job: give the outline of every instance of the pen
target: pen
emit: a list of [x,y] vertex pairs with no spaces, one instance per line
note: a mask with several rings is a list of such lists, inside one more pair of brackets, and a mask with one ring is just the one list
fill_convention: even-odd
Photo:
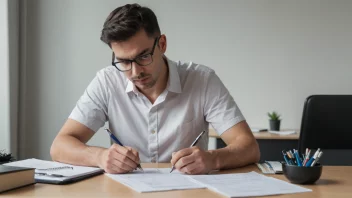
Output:
[[294,164],[298,165],[297,162],[297,161],[294,154],[290,149],[289,151],[290,155],[294,163]]
[[275,170],[274,169],[268,161],[265,161],[265,165],[266,163],[267,165],[271,171],[275,172]]
[[[206,131],[202,131],[194,141],[191,145],[190,148],[196,145],[196,144],[200,138],[205,132]],[[171,170],[170,173],[175,169],[175,166],[173,165]]]
[[310,159],[309,160],[306,164],[306,167],[310,167],[313,162],[318,156],[318,155],[320,152],[320,148],[318,148],[318,149],[314,154],[312,158]]
[[[121,146],[123,146],[123,145],[112,133],[108,128],[105,128],[105,129],[108,133],[110,137],[113,141]],[[137,166],[140,170],[144,171],[143,170],[140,164],[138,164]]]
[[304,161],[303,166],[305,166],[309,159],[311,151],[309,148],[308,151],[305,157]]
[[312,167],[318,162],[321,157],[323,153],[321,150],[318,155],[312,163],[311,166]]
[[293,165],[297,165],[296,162],[295,157],[292,152],[293,151],[289,150],[288,153],[291,159]]
[[41,176],[45,176],[58,177],[66,177],[64,175],[56,174],[44,173],[40,172],[36,172],[34,173]]
[[297,164],[298,166],[302,166],[299,154],[300,153],[296,150],[294,150],[294,153],[296,157]]
[[286,164],[291,165],[291,164],[288,160],[287,155],[283,149],[282,152],[284,159],[286,163]]
[[291,155],[289,151],[286,151],[286,153],[289,159],[289,161],[291,165],[295,165],[295,164]]

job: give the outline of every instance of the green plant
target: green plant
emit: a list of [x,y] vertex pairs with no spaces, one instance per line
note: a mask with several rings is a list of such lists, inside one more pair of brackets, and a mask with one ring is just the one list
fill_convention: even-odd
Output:
[[14,158],[11,153],[5,153],[4,149],[3,151],[2,149],[0,152],[0,164],[1,164],[13,161],[14,159]]
[[278,121],[282,120],[280,118],[281,114],[280,116],[277,112],[273,111],[272,113],[268,112],[269,120]]

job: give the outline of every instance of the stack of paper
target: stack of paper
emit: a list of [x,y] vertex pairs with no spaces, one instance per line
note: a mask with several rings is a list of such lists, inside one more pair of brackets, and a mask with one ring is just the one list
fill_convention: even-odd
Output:
[[139,192],[149,192],[173,190],[203,188],[207,188],[229,197],[238,197],[259,196],[294,193],[307,192],[312,190],[304,188],[280,180],[262,175],[255,172],[232,174],[206,175],[196,175],[192,176],[188,175],[184,175],[178,172],[172,173],[170,175],[170,169],[147,169],[146,167],[145,172],[138,171],[128,174],[106,174],[111,178]]

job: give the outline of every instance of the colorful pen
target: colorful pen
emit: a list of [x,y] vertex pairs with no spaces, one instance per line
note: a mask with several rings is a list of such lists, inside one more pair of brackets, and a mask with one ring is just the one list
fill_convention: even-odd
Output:
[[284,159],[286,163],[286,164],[291,165],[291,164],[288,160],[287,155],[283,149],[282,152]]
[[318,149],[315,153],[311,159],[308,159],[310,160],[306,163],[306,167],[310,167],[313,162],[317,157],[320,151],[320,148],[318,148]]
[[297,166],[297,161],[294,154],[290,149],[289,151],[290,155],[295,165],[296,164]]
[[320,151],[316,159],[312,162],[311,167],[313,167],[319,160],[323,154],[323,153],[324,152]]
[[303,166],[305,166],[309,159],[311,151],[309,148],[308,151],[305,157],[303,164]]
[[291,165],[295,165],[295,163],[291,154],[289,151],[286,151],[288,158],[289,156],[289,160],[291,164]]

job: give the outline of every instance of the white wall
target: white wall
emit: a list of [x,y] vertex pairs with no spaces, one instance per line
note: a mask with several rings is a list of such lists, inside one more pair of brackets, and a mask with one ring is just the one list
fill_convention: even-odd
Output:
[[9,59],[8,36],[8,7],[7,0],[0,0],[0,58],[0,150],[4,149],[8,152],[10,149],[10,129],[9,110],[10,112],[9,103]]
[[[307,96],[313,94],[351,94],[352,80],[351,38],[352,32],[352,1],[304,0],[291,1],[271,0],[262,1],[244,0],[239,1],[187,0],[167,1],[155,0],[153,1],[137,1],[152,8],[158,17],[162,32],[166,34],[168,39],[167,55],[174,60],[190,60],[210,66],[217,72],[234,97],[251,126],[268,127],[266,112],[276,110],[283,115],[282,128],[299,128],[304,101]],[[26,106],[23,130],[21,134],[26,140],[22,143],[25,147],[25,157],[37,157],[49,159],[49,149],[52,141],[86,87],[97,71],[110,63],[110,50],[99,39],[101,29],[107,14],[116,7],[132,1],[60,0],[33,0],[27,5],[26,30],[26,94],[21,99]],[[109,141],[105,134],[99,133],[90,143],[96,145],[107,146]]]
[[17,158],[17,128],[18,124],[17,120],[18,114],[18,84],[19,80],[18,75],[18,62],[19,56],[18,49],[19,41],[18,43],[19,13],[18,0],[0,0],[0,76],[0,146],[0,150],[5,149],[6,152],[11,152]]

